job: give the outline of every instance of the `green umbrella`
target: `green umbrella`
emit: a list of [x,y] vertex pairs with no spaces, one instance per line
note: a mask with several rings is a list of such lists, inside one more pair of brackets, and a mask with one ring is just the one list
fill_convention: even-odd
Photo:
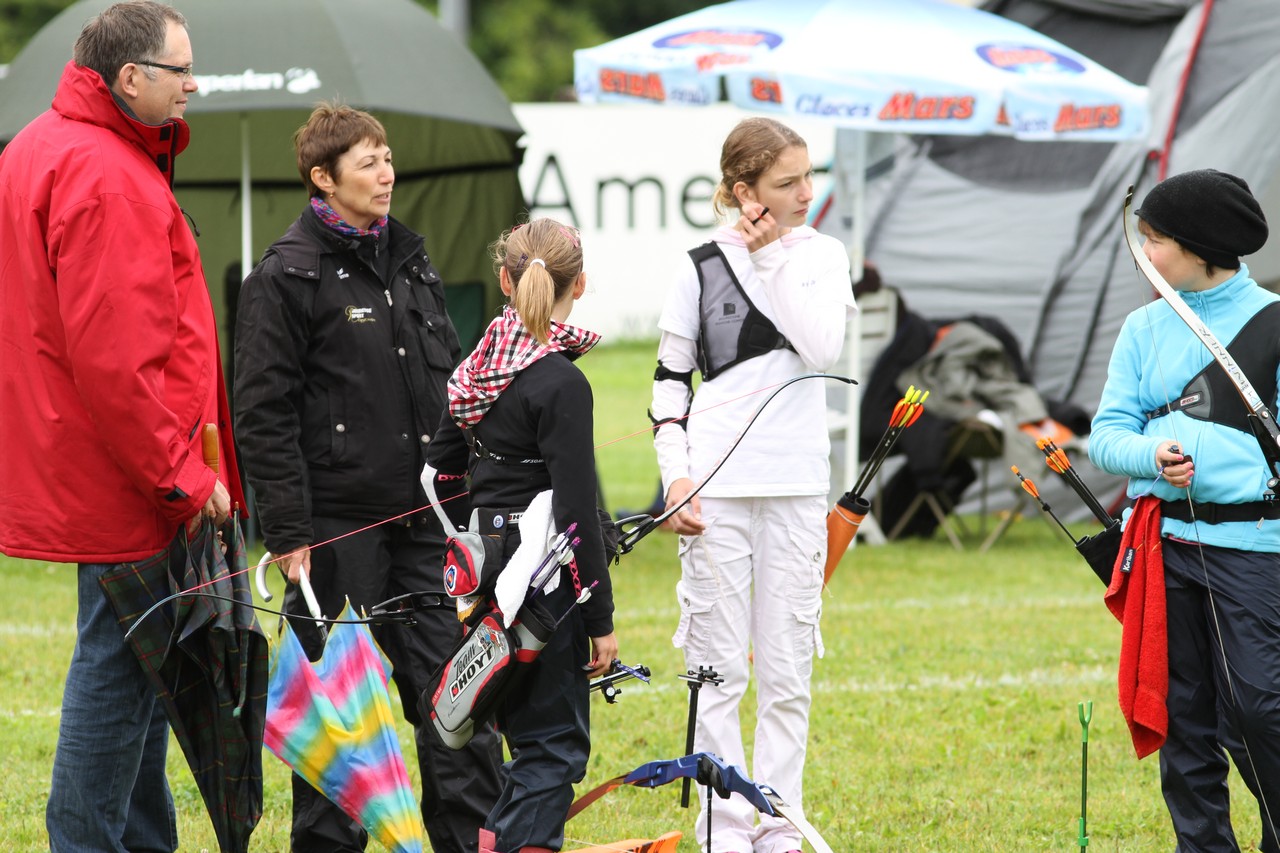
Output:
[[[188,18],[198,89],[185,113],[192,130],[190,147],[177,161],[176,195],[201,230],[200,246],[208,278],[214,288],[234,260],[249,270],[267,244],[280,235],[301,209],[305,198],[290,139],[317,101],[336,98],[377,115],[387,128],[398,176],[392,214],[428,237],[427,247],[448,285],[474,284],[467,294],[450,292],[451,314],[479,312],[457,324],[464,339],[479,332],[498,300],[485,248],[524,209],[517,176],[520,128],[508,101],[475,57],[424,9],[410,0],[174,0],[173,5]],[[82,25],[112,0],[79,0],[47,24],[16,57],[0,90],[0,142],[9,139],[48,106]]]
[[[188,542],[185,527],[179,531],[169,548],[145,560],[120,564],[102,575],[99,582],[125,633],[127,641],[163,705],[171,727],[188,762],[211,819],[222,852],[246,853],[249,839],[263,812],[262,751],[268,688],[268,643],[252,611],[244,545],[237,520],[233,517],[220,530],[225,554],[212,522],[205,519],[196,538]],[[204,594],[166,600],[182,590],[198,590]]]

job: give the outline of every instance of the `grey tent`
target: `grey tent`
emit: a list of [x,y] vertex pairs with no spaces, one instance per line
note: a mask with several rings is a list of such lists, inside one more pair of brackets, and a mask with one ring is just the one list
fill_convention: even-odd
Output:
[[[1038,389],[1048,398],[1072,402],[1091,412],[1099,399],[1112,346],[1126,313],[1142,304],[1149,288],[1137,277],[1119,225],[1124,189],[1135,183],[1139,201],[1157,180],[1163,155],[1168,174],[1209,166],[1239,175],[1248,181],[1274,224],[1280,222],[1280,126],[1280,4],[1272,0],[1235,0],[1207,4],[1184,0],[992,0],[983,7],[1045,32],[1135,82],[1149,85],[1153,122],[1148,139],[1111,145],[1024,144],[1000,138],[899,137],[893,150],[874,165],[869,184],[867,258],[877,264],[884,281],[900,290],[909,309],[930,318],[984,314],[999,317],[1018,338]],[[1256,279],[1271,288],[1280,283],[1280,237],[1273,236],[1270,245],[1247,261]]]
[[[177,163],[175,193],[197,228],[206,275],[227,334],[245,255],[252,264],[302,210],[306,197],[294,162],[291,137],[317,100],[336,99],[373,112],[386,126],[398,173],[392,214],[427,237],[427,248],[446,281],[451,311],[464,341],[476,339],[501,300],[486,248],[524,209],[518,178],[520,127],[505,97],[475,57],[413,0],[188,0],[177,5],[189,21],[199,90],[187,107],[192,143]],[[79,0],[50,21],[16,57],[0,90],[0,141],[6,141],[49,105],[79,29],[112,0]],[[251,213],[252,234],[241,235],[242,213]]]

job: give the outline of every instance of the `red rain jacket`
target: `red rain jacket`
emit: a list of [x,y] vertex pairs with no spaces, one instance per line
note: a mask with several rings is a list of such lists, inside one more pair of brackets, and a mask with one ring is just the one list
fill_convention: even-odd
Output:
[[210,421],[221,425],[221,475],[242,507],[213,313],[195,240],[171,190],[173,161],[190,139],[187,124],[175,119],[154,127],[127,115],[96,72],[67,63],[50,109],[24,128],[0,154],[0,550],[12,556],[67,562],[124,562],[154,554],[169,544],[182,523],[198,512],[213,492],[215,474],[202,460],[201,427]]

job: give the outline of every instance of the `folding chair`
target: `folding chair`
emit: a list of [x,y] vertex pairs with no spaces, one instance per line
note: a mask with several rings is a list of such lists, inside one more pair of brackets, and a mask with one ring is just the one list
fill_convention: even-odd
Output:
[[[969,418],[956,423],[949,434],[944,469],[948,469],[958,459],[982,461],[980,510],[983,520],[987,515],[987,469],[991,460],[1002,458],[1005,440],[1000,429],[979,418]],[[965,549],[960,534],[968,536],[970,532],[961,518],[955,514],[955,501],[944,489],[920,490],[913,498],[888,534],[888,539],[892,541],[900,536],[918,512],[928,509],[956,551]],[[980,549],[984,552],[1012,522],[1003,519],[998,531],[987,537]]]

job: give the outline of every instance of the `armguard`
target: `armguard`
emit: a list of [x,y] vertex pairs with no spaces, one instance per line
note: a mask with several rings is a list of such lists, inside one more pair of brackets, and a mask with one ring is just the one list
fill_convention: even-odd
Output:
[[651,410],[647,410],[646,412],[652,424],[652,431],[655,436],[662,426],[669,424],[676,424],[687,431],[687,426],[688,410],[683,416],[659,419],[654,418]]
[[662,426],[674,423],[687,430],[686,420],[689,414],[692,396],[692,370],[681,372],[672,371],[659,361],[654,374],[654,381],[678,381],[685,385],[688,391],[689,404],[686,405],[686,410],[683,416],[660,419],[655,418],[651,410],[647,410],[647,414],[652,424],[652,431],[655,436]]
[[654,376],[654,381],[661,381],[674,380],[682,382],[692,391],[692,370],[681,372],[672,371],[659,361]]

